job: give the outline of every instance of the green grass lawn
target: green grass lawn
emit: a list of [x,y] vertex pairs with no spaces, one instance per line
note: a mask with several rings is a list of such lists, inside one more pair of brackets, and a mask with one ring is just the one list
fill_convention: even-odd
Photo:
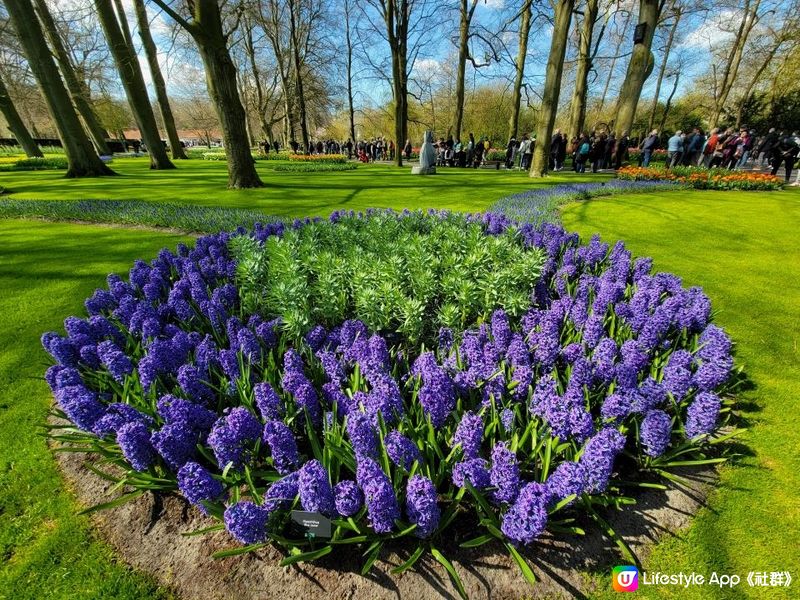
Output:
[[[686,285],[702,285],[711,298],[719,321],[737,342],[737,358],[757,387],[742,398],[751,429],[742,440],[754,454],[722,469],[720,485],[688,531],[660,542],[646,566],[653,571],[746,574],[749,570],[788,571],[800,579],[800,507],[797,500],[800,484],[800,370],[798,315],[800,298],[800,193],[792,191],[770,193],[680,192],[599,199],[564,207],[564,225],[586,236],[599,231],[606,240],[624,239],[635,255],[653,255],[657,268],[681,274]],[[0,598],[136,598],[160,596],[148,579],[118,564],[108,546],[93,539],[88,519],[74,515],[79,508],[63,486],[51,453],[36,428],[44,419],[52,397],[41,378],[47,361],[38,336],[59,326],[65,316],[81,313],[83,301],[110,271],[124,273],[136,257],[153,257],[161,246],[174,246],[182,236],[119,228],[0,219],[0,314],[4,314],[0,333]],[[4,174],[1,182],[29,198],[129,198],[255,207],[277,214],[323,214],[337,208],[440,206],[470,210],[485,208],[494,198],[534,186],[524,173],[449,171],[423,181],[385,167],[365,167],[351,173],[315,174],[268,173],[260,164],[268,189],[244,192],[221,191],[225,183],[224,164],[194,161],[177,173],[151,173],[141,160],[115,162],[125,178],[67,181],[54,172]],[[707,588],[684,590],[663,588],[660,595],[684,598],[724,596]],[[764,597],[745,587],[727,595]],[[570,175],[546,180],[546,184],[578,180]],[[192,183],[190,173],[208,178]],[[771,597],[792,597],[776,589]]]
[[[800,574],[800,326],[800,193],[796,190],[770,193],[696,192],[609,198],[571,205],[562,210],[564,226],[586,237],[598,231],[606,240],[623,239],[635,255],[653,256],[656,269],[678,273],[687,285],[701,285],[712,300],[717,322],[727,329],[737,345],[737,358],[756,387],[741,398],[750,429],[741,440],[753,454],[721,469],[720,484],[688,531],[660,542],[646,567],[664,573],[695,572],[708,576],[712,572],[743,575],[744,586],[726,594],[706,588],[671,589],[672,596],[681,598],[752,597],[797,598]],[[793,592],[775,588],[771,595],[749,588],[744,578],[749,571],[787,571],[794,577]],[[648,588],[649,595],[670,596],[666,587],[658,594]]]
[[337,208],[360,210],[371,207],[414,208],[433,208],[467,211],[483,210],[500,197],[537,187],[583,181],[600,181],[610,178],[607,174],[591,174],[559,173],[545,179],[533,180],[525,172],[485,169],[442,168],[437,175],[424,177],[411,175],[409,166],[402,169],[385,165],[360,165],[357,170],[337,173],[294,173],[272,171],[268,160],[255,163],[266,187],[253,190],[227,190],[227,167],[224,162],[199,160],[177,161],[178,169],[174,171],[151,171],[146,158],[115,159],[111,166],[120,174],[116,177],[65,180],[61,171],[37,171],[0,173],[0,186],[7,188],[12,198],[57,200],[68,199],[98,199],[137,200],[260,209],[269,214],[284,216],[326,216]]
[[80,509],[63,484],[55,462],[40,433],[52,399],[42,375],[49,359],[38,341],[43,332],[61,328],[64,317],[83,312],[82,302],[112,272],[125,274],[136,257],[153,257],[159,249],[188,239],[184,236],[107,227],[10,220],[0,220],[0,314],[4,315],[0,327],[0,523],[0,598],[30,599],[55,598],[131,598],[164,597],[145,576],[138,575],[116,560],[106,543],[95,541],[88,518],[75,516]]

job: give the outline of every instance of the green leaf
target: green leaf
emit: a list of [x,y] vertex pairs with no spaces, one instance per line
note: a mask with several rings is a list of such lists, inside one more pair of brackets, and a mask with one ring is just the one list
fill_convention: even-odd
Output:
[[413,566],[423,554],[425,550],[425,546],[421,545],[415,549],[410,558],[400,565],[391,570],[391,574],[399,574],[407,570]]
[[236,556],[248,553],[254,551],[263,547],[267,545],[266,543],[258,543],[250,545],[217,552],[212,555],[212,558],[219,559]]
[[224,530],[224,524],[219,524],[193,531],[180,533],[183,537],[191,537],[203,535],[209,533],[216,531]]
[[328,545],[316,550],[294,555],[285,558],[280,562],[280,566],[285,566],[301,562],[307,562],[316,560],[330,553],[333,549],[333,545]]
[[518,551],[509,543],[505,543],[506,547],[512,557],[518,565],[524,577],[531,585],[535,585],[536,581],[535,575],[529,565]]
[[361,570],[361,576],[366,575],[371,569],[374,563],[377,559],[379,555],[382,545],[382,541],[378,540],[369,547],[365,553],[366,560]]
[[465,600],[469,600],[462,582],[457,572],[452,564],[438,549],[431,547],[431,552],[435,559],[443,565],[447,571],[460,596]]
[[125,494],[111,501],[94,505],[79,512],[78,515],[83,515],[120,506],[138,497],[145,493],[145,490],[136,490],[136,491]]
[[459,547],[464,548],[472,548],[481,546],[487,543],[496,539],[493,535],[484,534],[475,538],[471,539],[460,544]]

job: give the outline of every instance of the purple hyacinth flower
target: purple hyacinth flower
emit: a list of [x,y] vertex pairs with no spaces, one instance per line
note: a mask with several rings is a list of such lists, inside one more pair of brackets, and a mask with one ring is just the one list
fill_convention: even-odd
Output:
[[95,424],[92,432],[100,438],[116,434],[123,425],[134,422],[141,422],[150,427],[153,423],[153,419],[131,406],[126,404],[117,402],[109,405],[104,415]]
[[580,459],[580,463],[586,474],[587,479],[585,491],[589,493],[601,493],[607,488],[613,469],[615,459],[625,446],[625,437],[616,429],[612,427],[605,427],[587,441]]
[[427,538],[431,536],[438,526],[441,515],[437,502],[437,493],[433,481],[421,475],[415,475],[408,480],[406,491],[406,511],[409,521],[417,526],[414,532],[418,538]]
[[421,377],[422,383],[418,396],[420,402],[425,412],[429,416],[434,427],[441,427],[455,407],[456,391],[453,381],[437,363],[433,353],[427,352],[420,355],[414,363],[412,373]]
[[512,543],[524,545],[532,543],[545,529],[548,515],[547,507],[551,497],[546,486],[536,482],[532,482],[525,485],[521,490],[516,501],[503,516],[501,524],[501,531]]
[[148,428],[143,422],[135,421],[122,426],[117,433],[117,442],[125,458],[136,471],[146,471],[149,467],[153,465],[156,459],[156,454],[150,441],[150,433]]
[[333,492],[327,472],[318,460],[313,459],[305,463],[299,472],[298,486],[301,504],[306,511],[319,512],[332,518],[335,512],[335,504]]
[[97,353],[100,360],[116,381],[122,383],[125,377],[133,372],[133,365],[129,357],[117,347],[115,343],[111,341],[102,341],[97,348]]
[[357,410],[349,413],[347,417],[346,429],[356,457],[364,456],[373,457],[377,456],[378,446],[378,440],[376,431],[371,421],[367,415]]
[[57,403],[69,419],[79,428],[85,431],[92,431],[96,424],[106,414],[106,407],[99,401],[96,393],[90,390],[83,385],[73,385],[58,389],[55,395]]
[[250,501],[241,501],[226,508],[224,515],[224,521],[226,529],[236,540],[243,544],[248,545],[264,542],[267,538],[267,524],[270,513],[265,506],[259,506]]
[[337,513],[345,517],[349,517],[354,515],[362,508],[364,500],[363,494],[355,481],[349,480],[344,480],[337,483],[334,487],[335,505]]
[[583,492],[586,485],[586,473],[581,463],[568,461],[560,464],[547,479],[546,484],[551,495],[555,501],[560,501],[572,495],[580,496]]
[[200,440],[200,435],[198,431],[190,426],[184,421],[180,421],[173,423],[167,423],[159,430],[153,432],[150,439],[153,446],[174,471],[190,460],[194,458],[197,445]]
[[262,419],[266,421],[281,418],[283,411],[282,401],[270,384],[265,382],[255,384],[254,389],[255,402]]
[[211,502],[219,500],[224,492],[224,488],[221,482],[213,477],[209,471],[199,464],[195,462],[187,462],[177,471],[177,480],[179,489],[185,498],[192,504],[198,507],[203,513],[207,514],[207,508],[202,504],[204,501]]
[[469,482],[478,491],[490,486],[490,476],[484,459],[479,458],[475,458],[456,463],[453,468],[452,475],[453,483],[458,487],[465,487],[465,482]]
[[285,475],[297,469],[300,461],[298,449],[294,436],[289,428],[282,421],[276,420],[272,420],[265,423],[263,437],[270,449],[274,466],[279,473]]
[[414,462],[422,460],[421,454],[419,448],[408,438],[400,433],[399,431],[393,430],[385,436],[384,444],[389,457],[395,465],[406,470],[410,470]]
[[499,442],[494,446],[491,456],[490,483],[496,489],[492,494],[494,501],[500,503],[513,503],[519,492],[520,481],[519,470],[519,466],[515,455],[508,447],[507,443],[503,442]]
[[660,410],[650,410],[646,415],[642,422],[639,434],[640,441],[644,445],[646,454],[652,457],[657,457],[662,455],[668,446],[670,441],[672,429],[672,421],[668,414]]
[[358,460],[356,480],[364,493],[369,523],[376,533],[390,533],[395,525],[395,520],[400,519],[400,508],[390,480],[383,470],[371,459],[363,457]]
[[262,427],[257,418],[244,407],[237,407],[229,410],[227,414],[216,421],[208,437],[208,444],[214,453],[220,469],[231,463],[234,469],[239,469],[252,459],[252,447],[262,434]]
[[264,506],[271,512],[278,509],[285,509],[291,506],[298,494],[298,481],[299,477],[297,471],[273,483],[268,489],[265,495]]
[[719,417],[721,406],[720,398],[714,394],[706,392],[700,392],[688,407],[685,428],[685,432],[687,439],[692,439],[698,436],[712,433],[716,427]]
[[463,415],[456,430],[453,440],[453,447],[460,443],[464,459],[468,459],[477,458],[480,452],[480,448],[483,437],[484,429],[482,418],[478,415],[470,411],[466,411]]

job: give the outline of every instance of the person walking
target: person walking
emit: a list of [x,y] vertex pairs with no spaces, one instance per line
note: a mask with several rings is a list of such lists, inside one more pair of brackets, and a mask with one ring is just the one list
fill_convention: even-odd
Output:
[[777,133],[775,128],[770,128],[768,132],[759,145],[757,151],[758,153],[759,167],[763,168],[770,162],[772,155],[772,150],[779,140],[779,134]]
[[658,130],[654,129],[642,142],[641,148],[642,152],[642,167],[649,167],[652,154],[655,150],[659,148],[660,142],[659,144]]
[[585,173],[585,164],[591,152],[591,144],[587,133],[585,134],[578,143],[578,146],[576,160],[576,172],[581,173]]
[[619,170],[620,169],[628,151],[630,140],[628,131],[624,131],[616,144],[614,152],[615,159],[614,162],[614,170]]
[[668,157],[666,165],[666,168],[669,169],[680,164],[684,148],[683,145],[684,142],[681,130],[677,130],[673,136],[668,139]]
[[691,135],[688,138],[682,161],[683,166],[696,166],[703,146],[705,142],[705,136],[702,130],[698,128],[694,128]]
[[785,167],[785,181],[788,183],[791,177],[791,173],[797,156],[800,151],[800,147],[795,139],[797,134],[796,132],[791,135],[782,135],[777,144],[772,148],[773,158],[771,174],[776,175],[782,163]]

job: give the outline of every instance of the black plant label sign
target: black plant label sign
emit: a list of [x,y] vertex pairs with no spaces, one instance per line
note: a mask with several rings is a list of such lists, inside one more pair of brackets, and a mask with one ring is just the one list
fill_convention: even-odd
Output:
[[291,520],[304,532],[306,537],[311,538],[331,538],[331,520],[318,512],[312,512],[293,510],[291,513]]

